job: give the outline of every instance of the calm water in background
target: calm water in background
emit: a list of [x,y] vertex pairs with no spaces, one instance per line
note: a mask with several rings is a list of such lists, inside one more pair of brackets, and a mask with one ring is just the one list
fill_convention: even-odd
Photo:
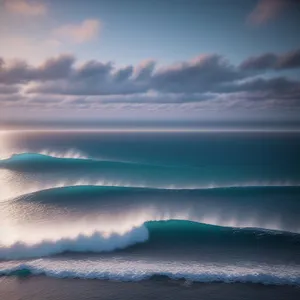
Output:
[[[237,299],[249,295],[249,300],[264,295],[272,299],[281,299],[287,293],[296,299],[299,294],[300,274],[300,133],[250,132],[155,132],[57,132],[7,132],[1,134],[0,160],[0,272],[3,276],[0,284],[1,290],[8,294],[16,285],[28,299],[34,299],[30,293],[35,281],[41,283],[39,291],[45,290],[52,298],[49,288],[53,285],[75,286],[71,278],[95,279],[101,287],[107,289],[109,296],[115,288],[126,289],[124,296],[140,298],[152,289],[160,290],[161,298],[172,298],[175,294],[192,299],[202,293],[204,298],[215,293],[215,299]],[[231,288],[222,286],[225,298],[217,298],[221,292],[219,285],[212,284],[203,288],[203,282],[210,283],[215,281],[225,283],[240,282],[248,284],[263,284],[267,288],[246,288],[238,284]],[[88,297],[98,294],[95,280],[81,283],[82,290],[95,292]],[[119,283],[103,283],[106,279],[122,281]],[[71,299],[73,294],[65,292],[64,299]],[[35,276],[24,279],[19,278],[30,274]],[[157,283],[157,275],[164,278]]]

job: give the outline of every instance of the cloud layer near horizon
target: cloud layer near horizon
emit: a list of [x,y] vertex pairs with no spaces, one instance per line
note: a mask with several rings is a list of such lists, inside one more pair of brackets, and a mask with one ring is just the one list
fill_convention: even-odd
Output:
[[[103,62],[92,60],[79,64],[73,55],[62,55],[48,59],[38,66],[33,66],[24,61],[6,61],[0,57],[0,107],[16,107],[16,109],[35,107],[40,109],[57,108],[76,108],[93,109],[102,105],[124,107],[124,105],[194,105],[198,104],[206,109],[220,109],[224,107],[265,108],[300,108],[300,81],[289,77],[283,76],[282,71],[293,70],[300,68],[300,49],[286,53],[268,53],[246,59],[238,66],[233,65],[223,56],[216,54],[203,54],[191,60],[165,66],[160,66],[153,60],[144,61],[135,66],[131,65],[120,68],[116,67],[112,62]],[[273,70],[274,74],[266,77],[266,70]]]

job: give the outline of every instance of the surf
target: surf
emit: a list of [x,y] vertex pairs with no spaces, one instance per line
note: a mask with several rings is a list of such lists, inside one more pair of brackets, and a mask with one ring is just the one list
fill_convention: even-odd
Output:
[[190,285],[195,282],[204,283],[218,282],[229,283],[252,283],[268,285],[291,285],[296,286],[300,285],[300,276],[296,271],[280,265],[276,269],[262,270],[258,267],[252,269],[245,267],[232,266],[199,264],[195,263],[193,265],[187,264],[167,262],[162,264],[157,263],[146,263],[142,261],[135,261],[131,262],[121,261],[117,261],[114,263],[110,263],[104,260],[100,262],[90,260],[71,262],[67,261],[60,261],[37,260],[29,262],[16,264],[0,269],[0,276],[14,276],[21,277],[42,275],[57,278],[71,278],[122,281],[167,280],[181,280]]
[[79,231],[77,234],[73,231],[73,237],[62,236],[64,228],[60,228],[61,232],[56,234],[56,238],[48,239],[44,239],[41,234],[39,241],[31,242],[19,240],[5,245],[2,240],[0,248],[0,259],[5,260],[49,256],[67,252],[81,252],[85,253],[94,252],[96,253],[109,252],[136,246],[152,249],[163,248],[164,250],[182,246],[192,248],[196,245],[213,245],[217,247],[221,247],[231,245],[235,247],[249,245],[255,246],[258,242],[261,247],[278,247],[283,244],[287,247],[300,247],[300,234],[280,231],[259,229],[260,228],[236,228],[219,226],[206,224],[185,220],[160,220],[156,221],[147,221],[140,225],[136,225],[127,230],[119,231],[99,231],[91,229],[85,233]]
[[158,167],[165,168],[173,166],[164,166],[160,165],[126,161],[116,160],[103,159],[91,157],[85,155],[72,149],[65,152],[59,152],[48,150],[43,150],[39,152],[27,152],[15,153],[6,158],[0,159],[0,167],[4,168],[13,169],[27,170],[28,165],[37,164],[41,167],[48,168],[50,163],[52,164],[56,164],[57,169],[62,164],[71,166],[72,164],[75,166],[85,166],[89,167],[96,164],[97,167],[106,165],[115,167],[120,166],[129,166],[138,167],[139,165],[142,167]]
[[[45,187],[41,190],[37,189],[0,203],[2,225],[7,219],[12,225],[21,220],[26,223],[31,220],[39,221],[41,219],[50,226],[53,218],[57,222],[64,219],[73,220],[90,219],[89,223],[99,224],[99,218],[117,218],[121,213],[124,217],[129,216],[140,219],[142,223],[148,220],[171,219],[177,218],[215,225],[237,227],[255,227],[300,233],[298,213],[299,208],[300,186],[242,186],[208,187],[189,189],[136,187],[119,185],[109,186],[103,186],[103,182],[99,182],[98,185],[89,185],[82,181],[70,186],[63,184],[57,187]],[[30,211],[30,219],[21,218],[19,221],[14,217],[13,211]],[[37,230],[32,227],[33,233]]]
[[15,201],[45,201],[53,196],[53,198],[59,196],[67,198],[85,193],[87,196],[93,194],[100,195],[133,195],[138,194],[143,195],[182,195],[191,196],[195,195],[202,196],[222,196],[226,197],[235,196],[252,196],[254,197],[258,195],[290,195],[288,194],[296,195],[300,194],[300,185],[297,184],[293,185],[288,184],[278,185],[276,183],[272,185],[249,185],[210,186],[179,188],[173,186],[159,187],[138,186],[126,185],[117,182],[113,185],[105,185],[105,181],[91,182],[83,180],[80,180],[76,182],[70,182],[37,186],[34,188],[26,190],[15,197]]

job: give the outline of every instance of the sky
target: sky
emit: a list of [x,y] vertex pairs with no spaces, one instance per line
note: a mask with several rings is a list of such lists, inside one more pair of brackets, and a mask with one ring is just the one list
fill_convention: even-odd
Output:
[[93,0],[0,0],[0,122],[20,123],[31,122],[37,126],[41,122],[113,122],[117,121],[178,122],[271,122],[283,123],[300,121],[300,0]]

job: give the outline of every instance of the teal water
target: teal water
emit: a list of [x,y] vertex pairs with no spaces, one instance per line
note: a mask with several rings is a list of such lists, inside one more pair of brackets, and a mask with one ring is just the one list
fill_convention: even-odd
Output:
[[0,164],[0,274],[4,276],[39,274],[55,277],[65,277],[130,280],[141,280],[156,275],[199,281],[230,281],[298,285],[300,281],[300,133],[228,132],[161,133],[46,132],[1,133]]

